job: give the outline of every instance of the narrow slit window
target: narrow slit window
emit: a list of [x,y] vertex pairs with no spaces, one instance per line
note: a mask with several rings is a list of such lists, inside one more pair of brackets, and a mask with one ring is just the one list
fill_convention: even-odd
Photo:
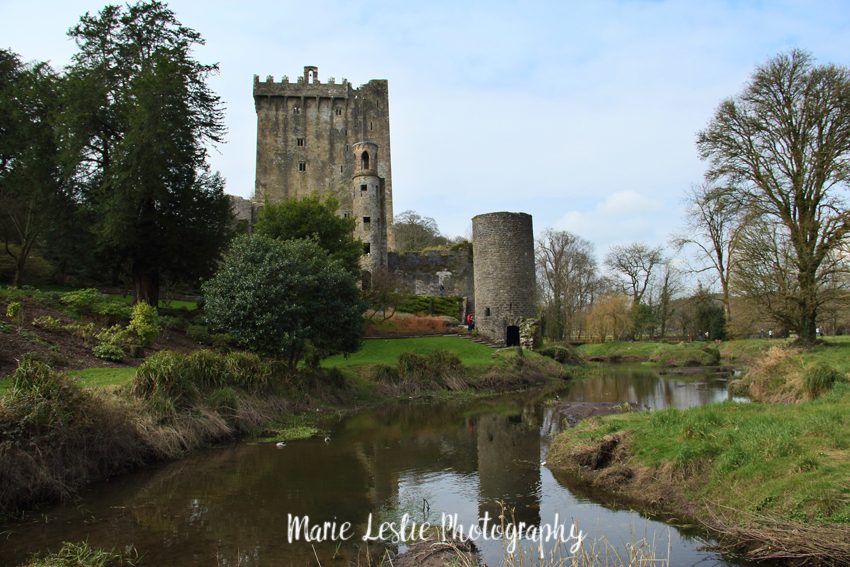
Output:
[[373,124],[370,120],[370,130],[374,129],[373,128]]
[[341,116],[342,114],[342,110],[341,108],[337,108],[335,109],[335,113],[337,116]]
[[364,243],[364,255],[369,256],[370,254],[371,249],[370,247],[370,243]]
[[305,139],[303,138],[297,138],[297,146],[303,147],[304,145],[305,147]]
[[301,173],[302,172],[306,171],[306,162],[302,161],[298,163],[298,169]]
[[340,173],[343,173],[343,165],[340,165],[339,168]]

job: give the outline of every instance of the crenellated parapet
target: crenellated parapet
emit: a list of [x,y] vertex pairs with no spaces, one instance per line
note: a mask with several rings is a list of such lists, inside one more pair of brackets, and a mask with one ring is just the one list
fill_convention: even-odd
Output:
[[352,88],[347,79],[343,79],[341,84],[336,84],[333,78],[329,79],[327,83],[321,83],[317,80],[308,84],[303,77],[299,77],[296,83],[291,82],[287,76],[283,76],[282,81],[276,82],[273,76],[268,76],[262,81],[258,75],[254,75],[253,90],[253,96],[268,97],[272,96],[293,97],[347,98],[351,95]]

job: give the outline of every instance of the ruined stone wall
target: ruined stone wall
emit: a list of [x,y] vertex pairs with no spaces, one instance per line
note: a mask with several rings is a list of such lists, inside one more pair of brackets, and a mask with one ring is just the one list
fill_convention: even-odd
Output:
[[340,214],[352,215],[351,179],[355,171],[352,147],[356,142],[371,141],[379,147],[382,157],[376,174],[384,180],[384,215],[388,224],[388,243],[391,250],[394,246],[391,227],[392,217],[392,185],[388,95],[388,83],[384,80],[373,80],[355,90],[344,78],[340,85],[330,78],[325,84],[319,81],[317,67],[305,67],[305,74],[293,83],[286,76],[278,83],[270,76],[263,82],[255,75],[253,89],[257,120],[257,145],[255,191],[254,201],[261,203],[267,199],[273,202],[317,194],[334,196],[340,201]]
[[507,327],[521,326],[523,319],[534,318],[536,314],[535,297],[534,241],[531,215],[524,213],[498,212],[473,216],[473,248],[475,311],[476,327],[480,333],[498,344],[505,344]]
[[472,251],[470,247],[465,246],[449,250],[438,250],[423,252],[412,252],[403,254],[391,253],[388,259],[388,269],[397,276],[401,290],[419,295],[468,297],[471,302],[474,292]]

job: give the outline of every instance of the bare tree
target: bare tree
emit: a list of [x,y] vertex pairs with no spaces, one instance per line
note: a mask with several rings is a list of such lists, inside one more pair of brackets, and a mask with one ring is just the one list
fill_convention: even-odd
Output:
[[631,296],[634,308],[640,305],[650,284],[654,268],[665,261],[660,247],[652,248],[643,243],[635,243],[627,246],[613,246],[605,259],[606,266],[616,274],[623,277],[625,281],[621,281],[624,292]]
[[420,251],[429,246],[447,244],[449,240],[441,235],[437,223],[433,218],[420,215],[412,210],[407,210],[395,216],[393,227],[396,244],[396,250],[400,252],[407,252]]
[[722,298],[727,324],[731,321],[732,316],[730,298],[730,278],[736,258],[736,252],[742,231],[746,223],[746,209],[736,197],[734,190],[715,186],[707,182],[690,190],[687,196],[688,209],[686,214],[687,234],[674,238],[674,244],[681,249],[687,246],[696,247],[703,265],[693,270],[698,273],[713,271],[716,275],[721,288]]
[[[796,299],[801,293],[799,279],[796,273],[795,250],[784,224],[766,217],[748,225],[743,232],[738,254],[738,267],[734,272],[731,284],[735,290],[756,302],[776,322],[788,329],[796,329],[799,322],[801,305]],[[849,269],[846,250],[835,250],[830,252],[821,264],[815,276],[816,286],[816,309],[826,308],[834,311],[838,303],[845,302]]]
[[661,275],[656,310],[656,317],[659,327],[659,336],[663,339],[666,335],[674,313],[674,300],[681,290],[680,272],[669,259],[664,265],[664,269]]
[[571,337],[576,329],[582,325],[578,314],[590,304],[598,278],[596,261],[593,256],[593,247],[589,242],[569,232],[547,229],[537,242],[535,251],[537,268],[540,278],[542,296],[547,305],[548,318],[547,335],[558,340]]
[[847,68],[831,65],[815,66],[810,54],[795,50],[776,57],[757,70],[742,94],[721,104],[707,128],[698,134],[697,144],[701,157],[709,162],[708,177],[734,187],[734,196],[754,215],[768,217],[783,227],[787,238],[787,254],[795,284],[784,291],[789,294],[784,301],[795,304],[797,314],[791,328],[798,331],[801,344],[814,343],[819,296],[819,279],[831,276],[822,265],[842,243],[850,230],[850,213],[844,193],[850,173],[850,73]]

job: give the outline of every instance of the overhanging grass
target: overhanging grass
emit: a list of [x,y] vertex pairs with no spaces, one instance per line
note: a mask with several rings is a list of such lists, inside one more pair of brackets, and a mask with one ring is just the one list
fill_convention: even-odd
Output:
[[484,367],[491,364],[494,351],[491,347],[486,346],[458,337],[420,337],[418,338],[386,339],[368,339],[363,341],[362,348],[357,352],[350,355],[346,358],[340,355],[329,358],[322,362],[322,366],[328,368],[343,368],[379,364],[395,365],[402,353],[411,352],[419,354],[423,354],[439,350],[449,351],[457,355],[465,366],[472,367]]
[[850,386],[841,384],[831,393],[818,400],[795,405],[747,404],[726,403],[685,410],[672,410],[608,416],[600,420],[588,421],[557,437],[557,452],[594,444],[610,433],[627,431],[629,454],[634,457],[631,466],[644,466],[653,469],[678,471],[671,476],[682,480],[670,489],[681,491],[690,502],[705,502],[751,513],[775,514],[789,520],[798,521],[850,524]]

